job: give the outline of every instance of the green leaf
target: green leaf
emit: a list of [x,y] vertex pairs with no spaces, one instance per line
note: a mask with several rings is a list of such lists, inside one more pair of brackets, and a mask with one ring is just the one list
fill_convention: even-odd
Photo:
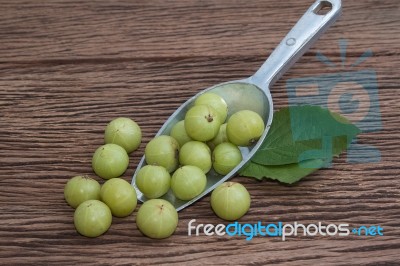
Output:
[[248,164],[239,173],[240,175],[254,177],[258,179],[269,178],[282,182],[291,184],[323,167],[330,165],[333,157],[338,155],[348,148],[353,138],[359,134],[360,130],[343,116],[317,106],[293,106],[284,108],[274,114],[274,118],[270,130],[266,139]]
[[306,105],[302,106],[292,106],[284,108],[274,114],[274,118],[269,132],[265,140],[259,149],[252,158],[251,161],[260,165],[282,165],[293,164],[307,160],[322,159],[325,161],[331,161],[334,156],[338,156],[342,152],[347,149],[352,140],[360,131],[356,126],[352,124],[345,118],[336,113],[331,112],[318,106],[313,106]]
[[285,165],[275,165],[277,166],[262,165],[251,162],[244,168],[238,173],[243,176],[254,177],[260,180],[264,178],[270,178],[285,183],[291,184],[298,181],[302,178],[316,171],[320,168],[324,166],[325,161],[321,159],[312,159],[314,160],[309,160],[298,163],[291,164]]

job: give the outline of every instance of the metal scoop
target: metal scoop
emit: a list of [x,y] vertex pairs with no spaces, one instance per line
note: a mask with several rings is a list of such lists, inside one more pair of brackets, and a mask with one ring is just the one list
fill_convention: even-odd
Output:
[[[236,174],[251,158],[258,149],[266,137],[273,118],[273,104],[271,94],[269,89],[308,49],[322,34],[327,28],[333,24],[340,15],[341,11],[341,0],[317,0],[306,12],[288,34],[276,48],[265,62],[255,74],[248,78],[219,84],[204,90],[188,100],[182,105],[171,115],[155,136],[164,135],[169,135],[172,127],[179,121],[184,119],[186,113],[193,105],[195,99],[200,95],[206,92],[212,92],[221,96],[226,102],[228,106],[228,117],[237,111],[246,109],[254,111],[261,115],[264,121],[266,126],[265,130],[257,143],[249,147],[239,147],[242,153],[243,159],[231,172],[224,176],[218,174],[212,170],[207,173],[207,184],[205,190],[199,195],[193,199],[188,201],[183,201],[176,198],[171,190],[161,198],[168,200],[178,211],[190,205],[209,193],[220,184],[226,181]],[[138,200],[143,202],[147,200],[137,187],[135,182],[138,171],[146,164],[145,157],[143,156],[133,176],[132,185],[136,189]]]

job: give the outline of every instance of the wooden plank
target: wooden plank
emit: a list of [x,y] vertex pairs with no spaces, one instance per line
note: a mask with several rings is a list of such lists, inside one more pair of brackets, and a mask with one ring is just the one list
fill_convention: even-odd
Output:
[[[14,61],[63,59],[72,60],[84,58],[106,59],[113,58],[164,57],[188,56],[192,57],[198,55],[206,56],[259,55],[265,56],[266,52],[270,52],[309,6],[310,2],[290,0],[280,4],[270,1],[221,1],[217,3],[213,1],[153,1],[143,3],[116,1],[110,3],[106,1],[86,2],[53,1],[40,4],[28,1],[17,1],[2,4],[0,60]],[[341,20],[319,43],[320,47],[331,46],[332,42],[344,37],[351,37],[354,42],[353,49],[364,50],[370,48],[377,52],[399,53],[399,48],[396,42],[387,42],[387,36],[396,36],[398,32],[399,19],[397,15],[400,11],[397,1],[393,0],[383,1],[363,1],[359,3],[352,1],[343,1],[344,13]]]
[[[281,3],[274,1],[152,1],[143,2],[123,1],[54,1],[48,2],[20,1],[1,3],[0,34],[0,256],[3,265],[139,264],[270,264],[305,265],[394,264],[400,260],[399,222],[400,214],[399,147],[400,99],[397,90],[399,82],[399,1],[345,1],[343,18],[271,89],[276,110],[288,104],[286,82],[290,79],[332,73],[369,69],[376,70],[383,130],[360,135],[360,143],[373,145],[381,151],[382,161],[372,164],[348,164],[345,156],[335,160],[333,168],[320,170],[297,184],[289,186],[266,180],[261,182],[241,177],[234,178],[247,187],[252,196],[252,206],[248,214],[241,219],[242,223],[268,222],[347,223],[353,225],[380,225],[385,229],[382,237],[313,237],[297,236],[282,242],[279,238],[257,237],[248,242],[242,237],[188,236],[187,224],[192,219],[197,219],[196,223],[227,224],[214,215],[209,206],[209,196],[181,212],[177,232],[167,240],[155,241],[142,236],[135,225],[135,214],[123,219],[115,218],[109,232],[95,240],[82,237],[74,230],[72,219],[73,211],[63,200],[63,186],[70,177],[80,174],[94,175],[91,169],[91,157],[95,149],[102,144],[102,133],[107,122],[120,115],[136,119],[143,131],[143,144],[132,154],[129,168],[122,178],[129,181],[148,141],[152,138],[167,117],[185,100],[202,89],[221,82],[247,77],[254,72],[304,11],[310,3],[291,0]],[[342,67],[338,41],[341,37],[348,40],[346,64]],[[315,58],[317,50],[327,55],[339,68],[329,68]],[[356,67],[350,67],[369,48],[375,55]]]

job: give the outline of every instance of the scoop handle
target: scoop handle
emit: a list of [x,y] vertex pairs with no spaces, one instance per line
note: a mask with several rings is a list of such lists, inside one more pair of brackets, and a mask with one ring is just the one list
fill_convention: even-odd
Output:
[[274,84],[312,45],[337,19],[341,13],[341,0],[317,0],[305,13],[287,35],[276,48],[269,57],[254,75],[250,79],[251,82],[261,88],[268,88]]

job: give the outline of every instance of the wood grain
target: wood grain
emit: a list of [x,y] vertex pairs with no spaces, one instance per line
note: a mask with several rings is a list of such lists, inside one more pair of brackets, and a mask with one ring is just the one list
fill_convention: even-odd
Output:
[[[213,264],[262,265],[268,264],[301,265],[395,265],[400,262],[400,180],[399,152],[400,96],[398,91],[400,59],[400,3],[395,0],[344,1],[343,17],[317,43],[272,89],[275,109],[288,105],[285,82],[293,78],[367,69],[376,71],[383,130],[360,135],[360,143],[373,145],[381,151],[381,162],[370,164],[348,164],[345,156],[335,160],[333,168],[320,170],[295,185],[289,186],[266,180],[261,182],[243,177],[234,178],[247,187],[252,197],[252,206],[248,214],[241,219],[242,223],[268,222],[335,223],[348,223],[353,226],[380,224],[384,229],[384,237],[350,237],[290,237],[286,242],[276,238],[257,237],[248,242],[242,237],[188,236],[187,223],[196,218],[198,223],[225,224],[211,212],[208,196],[181,212],[177,232],[168,239],[157,241],[142,236],[135,225],[135,214],[123,219],[115,218],[109,231],[99,238],[89,239],[78,235],[73,226],[73,211],[63,200],[63,186],[70,177],[80,174],[94,175],[91,169],[91,155],[100,144],[106,123],[115,117],[126,116],[138,121],[143,131],[143,144],[131,156],[130,167],[122,178],[129,181],[148,141],[152,138],[164,121],[180,104],[200,90],[221,82],[247,77],[253,73],[312,2],[291,0],[211,1],[1,1],[0,15],[0,261],[2,265],[81,265]],[[341,68],[331,70],[315,58],[318,50]],[[338,39],[348,39],[346,64],[342,67]],[[357,67],[349,68],[368,48],[375,54]]]

